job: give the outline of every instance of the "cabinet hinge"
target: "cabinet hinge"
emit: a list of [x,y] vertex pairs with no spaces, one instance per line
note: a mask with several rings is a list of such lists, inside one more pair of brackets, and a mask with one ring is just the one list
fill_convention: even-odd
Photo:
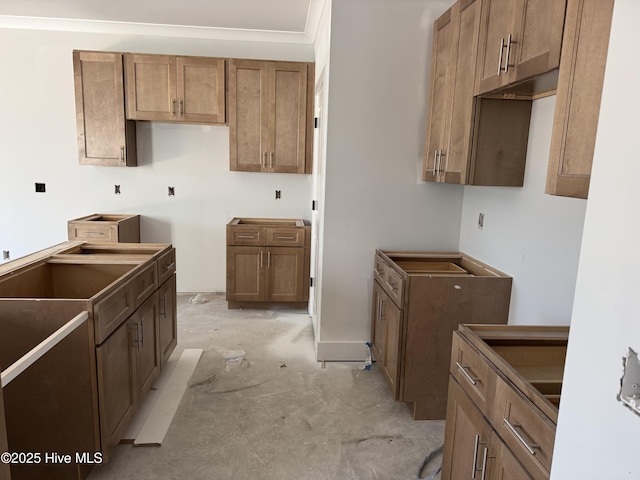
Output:
[[313,287],[314,285],[314,278],[312,277],[310,277],[310,287]]
[[319,120],[319,118],[318,117],[314,117],[314,128],[318,128]]

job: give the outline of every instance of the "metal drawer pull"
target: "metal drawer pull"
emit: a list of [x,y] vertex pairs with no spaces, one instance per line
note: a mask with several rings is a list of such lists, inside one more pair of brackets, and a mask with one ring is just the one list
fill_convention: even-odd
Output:
[[175,268],[176,265],[175,262],[172,262],[172,263],[165,265],[164,268],[166,270],[170,270],[174,268]]
[[437,148],[434,152],[434,160],[433,171],[433,175],[436,176],[437,166],[438,155],[438,151]]
[[384,282],[386,283],[388,287],[392,289],[394,291],[396,291],[398,289],[397,286],[395,286],[391,284],[388,281]]
[[516,428],[522,428],[522,426],[518,423],[511,424],[505,417],[504,423],[528,451],[532,455],[536,455],[535,449],[540,449],[540,445],[536,444],[528,444],[522,436],[517,432]]
[[176,101],[175,99],[172,99],[172,114],[175,115],[176,111],[175,107]]
[[374,270],[377,275],[382,276],[384,272],[385,271],[380,271],[376,269]]
[[270,163],[269,168],[273,168],[273,152],[269,152],[270,158]]
[[125,160],[125,150],[124,146],[121,146],[120,149],[120,156],[121,162],[124,162]]
[[262,167],[265,168],[266,168],[266,164],[267,152],[265,152],[267,151],[263,152],[263,156]]
[[181,99],[179,102],[179,114],[180,116],[184,116],[184,100]]
[[266,252],[268,253],[268,258],[267,267],[270,268],[270,263],[271,253],[270,251]]
[[295,240],[295,237],[293,236],[277,236],[276,239],[281,240]]
[[254,239],[256,238],[255,235],[237,235],[236,238],[241,239]]
[[506,57],[506,61],[504,69],[505,73],[508,72],[509,67],[512,67],[516,65],[512,64],[509,64],[510,56],[511,44],[514,44],[518,42],[512,41],[512,34],[508,35],[507,43],[506,47],[507,47]]
[[500,76],[502,71],[502,65],[503,51],[505,46],[504,43],[504,38],[501,38],[498,67],[497,76]]
[[470,367],[461,365],[459,362],[455,362],[457,366],[460,371],[471,384],[475,386],[481,379],[479,378],[475,378],[470,376],[468,372],[465,370],[469,368]]

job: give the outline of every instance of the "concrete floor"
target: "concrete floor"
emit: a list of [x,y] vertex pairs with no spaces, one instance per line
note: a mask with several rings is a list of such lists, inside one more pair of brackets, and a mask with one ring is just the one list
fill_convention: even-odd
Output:
[[[360,363],[326,363],[325,369],[315,360],[312,327],[307,313],[297,311],[228,310],[223,295],[207,294],[205,303],[189,303],[193,295],[181,294],[178,298],[178,345],[174,356],[186,348],[203,348],[204,351],[162,447],[136,447],[121,444],[108,463],[94,468],[89,480],[117,479],[268,480],[398,480],[419,478],[418,471],[426,455],[443,442],[444,421],[414,421],[404,404],[395,402],[375,365],[370,371],[359,370]],[[246,353],[240,364],[224,360],[239,350]]]

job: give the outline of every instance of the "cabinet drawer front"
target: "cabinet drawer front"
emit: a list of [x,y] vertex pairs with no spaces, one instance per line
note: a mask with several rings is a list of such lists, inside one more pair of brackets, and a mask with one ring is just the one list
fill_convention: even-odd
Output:
[[266,241],[268,246],[298,246],[303,247],[305,240],[305,230],[301,228],[299,229],[293,228],[289,229],[279,228],[266,228]]
[[386,262],[376,254],[374,261],[374,279],[378,281],[380,285],[384,285],[385,279],[386,269],[390,268]]
[[118,229],[116,225],[103,225],[97,224],[91,225],[73,224],[69,224],[68,228],[69,238],[71,240],[81,240],[107,242],[118,242]]
[[489,410],[493,400],[495,389],[497,375],[489,363],[475,348],[462,338],[458,332],[453,332],[452,349],[452,353],[450,367],[450,371],[452,375],[485,415],[489,417]]
[[495,410],[493,416],[493,425],[510,449],[535,479],[548,479],[551,463],[555,434],[555,425],[535,406],[501,378],[497,380]]
[[93,314],[95,333],[95,340],[97,344],[101,344],[122,322],[132,314],[136,307],[133,289],[131,283],[127,282],[106,297],[95,304],[93,308]]
[[244,227],[235,226],[227,228],[227,245],[265,245],[265,229],[258,227],[249,227],[251,226]]
[[383,284],[383,287],[399,308],[403,308],[404,292],[404,281],[403,277],[389,266],[385,267],[385,276]]
[[161,285],[175,273],[176,267],[175,248],[171,248],[170,251],[161,256],[157,261],[157,269],[158,277],[157,284]]
[[157,264],[153,261],[152,263],[139,272],[131,281],[133,288],[135,306],[136,308],[142,304],[151,294],[157,290],[158,286],[158,279]]

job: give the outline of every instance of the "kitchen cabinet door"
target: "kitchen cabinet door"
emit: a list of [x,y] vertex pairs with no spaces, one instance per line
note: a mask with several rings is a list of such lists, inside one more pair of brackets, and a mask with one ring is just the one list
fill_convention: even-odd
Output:
[[304,263],[305,253],[303,248],[287,247],[272,247],[266,249],[265,253],[266,259],[266,300],[276,302],[288,302],[303,301],[304,271]]
[[565,29],[560,67],[546,188],[546,193],[579,198],[587,198],[588,194],[605,69],[613,9],[613,0],[569,0],[567,8],[567,23]]
[[176,289],[176,278],[174,273],[158,290],[159,315],[159,335],[161,368],[165,364],[177,344],[177,312]]
[[[448,156],[448,149],[445,143],[450,100],[449,92],[453,70],[451,61],[456,58],[453,54],[455,46],[454,39],[454,25],[452,21],[452,9],[448,9],[434,24],[434,34],[432,52],[431,84],[430,89],[424,164],[423,165],[423,181],[439,181],[441,158]],[[457,8],[457,5],[451,8]]]
[[382,365],[381,368],[384,378],[390,390],[394,395],[394,399],[398,400],[399,390],[400,366],[401,344],[402,311],[391,301],[387,299],[384,305],[384,315],[386,326],[385,345]]
[[264,248],[260,247],[236,246],[227,246],[227,301],[265,301],[265,290],[264,269],[265,261]]
[[127,320],[118,327],[105,342],[96,348],[99,406],[100,404],[100,425],[102,452],[106,462],[119,443],[135,413],[137,408],[138,394],[136,371],[136,325],[131,320]]
[[127,96],[127,118],[135,120],[162,121],[174,121],[178,119],[177,112],[178,108],[176,94],[176,62],[174,56],[164,55],[126,54]]
[[137,378],[138,398],[143,399],[160,373],[159,333],[158,322],[158,297],[155,293],[140,306],[133,315],[132,320],[136,327],[137,338],[136,339],[136,364]]
[[450,379],[449,384],[447,407],[447,420],[445,430],[445,438],[442,469],[442,480],[454,480],[478,478],[484,478],[491,479],[491,464],[488,459],[491,446],[492,428],[454,379]]
[[123,57],[122,53],[73,51],[75,98],[79,163],[83,165],[124,166],[136,166],[136,131],[135,122],[126,120],[125,113],[123,66]]
[[371,336],[371,349],[373,358],[377,363],[381,369],[385,361],[384,354],[387,333],[385,313],[386,313],[386,305],[390,300],[376,280],[373,284],[373,297],[371,327],[372,331]]
[[225,103],[225,59],[202,57],[176,57],[176,71],[177,75],[176,82],[178,105],[178,119],[185,122],[196,123],[224,123],[226,119]]

